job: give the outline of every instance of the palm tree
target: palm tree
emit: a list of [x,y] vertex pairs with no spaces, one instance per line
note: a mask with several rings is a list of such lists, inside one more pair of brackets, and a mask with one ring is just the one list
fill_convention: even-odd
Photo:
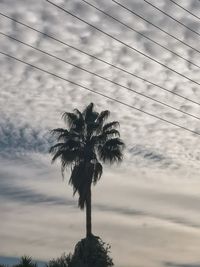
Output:
[[65,170],[71,167],[71,173],[69,182],[73,187],[73,194],[78,193],[79,197],[78,204],[81,210],[82,209],[86,208],[86,237],[90,237],[92,234],[91,211],[91,184],[95,185],[102,175],[103,171],[103,167],[101,163],[110,162],[108,163],[120,162],[123,157],[122,151],[125,144],[119,139],[120,132],[116,129],[120,122],[114,121],[106,123],[105,122],[111,113],[107,110],[103,111],[99,113],[94,110],[94,104],[90,103],[81,113],[78,109],[74,109],[73,113],[65,112],[62,117],[67,125],[68,127],[64,129],[62,128],[58,128],[51,131],[51,132],[56,139],[57,143],[50,148],[50,152],[53,156],[52,161],[53,162],[57,159],[61,159],[61,170],[63,177]]

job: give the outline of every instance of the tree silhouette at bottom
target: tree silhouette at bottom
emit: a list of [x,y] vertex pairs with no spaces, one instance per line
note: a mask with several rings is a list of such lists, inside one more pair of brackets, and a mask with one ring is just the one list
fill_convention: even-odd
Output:
[[110,251],[110,245],[107,244],[102,241],[99,237],[95,236],[91,236],[83,239],[77,243],[74,250],[74,254],[70,254],[66,256],[64,255],[57,259],[51,260],[47,266],[48,267],[110,267],[114,265],[112,259],[109,255]]

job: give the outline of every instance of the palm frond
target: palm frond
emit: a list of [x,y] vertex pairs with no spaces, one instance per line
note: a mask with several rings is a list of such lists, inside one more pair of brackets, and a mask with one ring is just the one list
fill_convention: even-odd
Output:
[[53,154],[54,153],[58,151],[59,150],[64,150],[73,149],[80,148],[82,145],[80,141],[81,140],[68,139],[66,140],[64,141],[66,142],[58,143],[54,145],[50,148],[49,152]]
[[103,162],[109,162],[111,163],[118,162],[122,161],[123,157],[122,151],[124,147],[124,143],[118,138],[114,138],[107,140],[103,145],[99,145],[98,149],[98,153],[100,158]]
[[76,114],[74,113],[68,112],[64,112],[62,116],[62,117],[66,123],[67,123],[70,128],[74,125],[78,118]]
[[49,153],[53,154],[57,152],[57,151],[62,149],[65,145],[65,143],[61,142],[63,143],[58,143],[50,147],[49,152]]
[[108,147],[112,147],[115,148],[119,147],[123,148],[124,146],[124,145],[123,141],[119,138],[111,138],[113,139],[109,139],[106,143],[105,145]]
[[106,118],[107,120],[110,114],[110,111],[106,110],[104,111],[102,111],[99,115],[97,119],[97,123],[101,124],[101,125],[105,122]]
[[92,181],[91,171],[92,171],[90,167],[85,164],[85,162],[80,162],[77,166],[76,164],[72,170],[71,175],[69,182],[73,187],[73,194],[76,194],[77,191],[79,195],[79,206],[82,210],[84,208],[87,197],[89,187],[90,187]]
[[71,139],[70,139],[63,143],[58,143],[51,147],[49,151],[52,155],[53,154],[52,162],[54,162],[56,159],[61,158],[61,160],[65,160],[68,164],[72,163],[77,160],[77,159],[82,157],[83,159],[83,151],[82,144],[78,141]]
[[[81,159],[83,159],[83,153],[82,149],[77,148],[77,149],[61,151],[60,152],[57,158],[60,157],[61,161],[61,172],[63,177],[64,177],[64,173],[66,169],[70,166],[72,171],[76,165],[80,163]],[[54,158],[56,156],[55,154]]]
[[61,134],[66,134],[66,135],[70,132],[66,129],[61,128],[58,128],[54,129],[50,131],[51,135],[56,136],[60,135]]
[[93,179],[93,184],[95,185],[101,177],[103,172],[103,165],[102,167],[101,163],[98,162],[94,164],[94,168]]
[[85,121],[83,115],[78,109],[74,109],[74,113],[77,117],[76,121],[75,119],[72,125],[71,123],[71,130],[72,130],[78,133],[82,133],[84,131],[85,125]]
[[75,132],[82,132],[82,131],[84,127],[84,123],[83,116],[80,116],[80,112],[79,114],[77,109],[76,111],[75,109],[75,113],[67,112],[63,113],[62,117],[64,120],[68,125],[70,129],[71,130]]
[[107,131],[117,127],[119,127],[119,122],[117,121],[113,121],[109,123],[108,123],[103,126],[103,131]]
[[57,140],[58,142],[61,141],[66,142],[71,139],[76,140],[80,140],[81,138],[81,136],[75,133],[71,132],[70,132],[67,134],[63,133],[62,135],[62,133],[57,136]]
[[95,135],[98,130],[99,126],[100,125],[95,122],[93,122],[89,123],[88,121],[87,126],[87,134],[88,136],[92,136]]
[[97,127],[96,129],[96,133],[99,134],[102,130],[103,125],[107,118],[109,117],[110,113],[108,110],[104,110],[106,111],[102,111],[98,116],[95,122],[96,122]]
[[96,137],[96,144],[101,144],[105,142],[110,139],[114,138],[115,136],[119,137],[120,135],[119,131],[115,129],[112,129],[101,133],[100,135],[94,137]]
[[60,128],[56,128],[58,129],[54,129],[50,131],[51,136],[55,138],[56,138],[57,141],[60,141],[64,139],[68,138],[69,134],[69,131],[66,129]]
[[115,162],[121,162],[123,158],[123,155],[121,151],[117,149],[110,149],[103,147],[103,149],[99,151],[99,155],[101,160],[104,162],[109,162],[111,164]]
[[94,111],[93,108],[94,108],[94,104],[92,103],[90,103],[85,109],[83,112],[83,114],[85,121],[86,124],[93,123],[95,122],[99,115],[99,113]]
[[54,153],[52,160],[52,164],[53,163],[59,158],[62,156],[63,152],[62,150],[58,150],[58,151]]
[[87,106],[86,107],[83,111],[83,113],[85,117],[86,118],[89,113],[90,115],[93,111],[94,105],[92,102]]
[[76,114],[78,118],[84,121],[84,119],[83,115],[78,109],[74,109],[74,113]]
[[119,131],[115,129],[110,129],[112,130],[108,130],[104,132],[105,135],[110,136],[118,136],[119,137],[120,136],[120,132]]

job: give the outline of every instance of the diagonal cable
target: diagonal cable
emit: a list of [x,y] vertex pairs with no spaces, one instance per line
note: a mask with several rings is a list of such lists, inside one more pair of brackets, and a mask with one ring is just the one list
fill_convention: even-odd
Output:
[[110,18],[111,18],[120,24],[124,26],[130,30],[134,32],[148,40],[153,43],[169,52],[194,66],[200,69],[200,66],[197,64],[191,61],[179,54],[165,46],[160,43],[156,41],[144,34],[130,26],[126,24],[110,14],[101,9],[97,7],[91,3],[85,0],[80,0],[82,1],[91,7],[97,10],[105,15]]
[[127,7],[123,5],[119,2],[115,0],[110,0],[119,6],[126,10],[134,15],[147,23],[152,26],[169,36],[177,41],[181,43],[187,47],[198,53],[200,53],[200,50],[199,50],[196,48],[192,46],[175,36],[165,30],[164,30],[160,27],[148,20],[131,9],[130,9]]
[[124,102],[109,96],[102,93],[98,91],[95,91],[92,89],[75,82],[67,79],[63,77],[51,72],[34,65],[29,63],[25,61],[8,54],[1,51],[0,50],[0,54],[4,55],[4,56],[8,57],[33,68],[57,78],[67,82],[71,84],[75,85],[83,89],[108,99],[122,105],[138,111],[150,116],[167,123],[172,125],[181,129],[200,136],[200,133],[196,131],[194,131],[190,129],[175,123],[168,120],[160,117],[156,115],[143,110],[135,107]]
[[167,0],[173,3],[177,6],[185,11],[196,18],[196,19],[200,20],[200,17],[190,11],[182,6],[182,5],[179,4],[173,0]]
[[86,69],[72,63],[68,61],[56,56],[41,49],[35,47],[16,38],[1,32],[0,31],[0,35],[1,35],[15,41],[20,43],[23,44],[23,45],[35,50],[48,56],[65,63],[81,70],[97,77],[115,85],[125,89],[141,96],[145,98],[149,99],[162,105],[184,114],[194,118],[200,120],[200,118],[199,117],[175,107],[156,99],[145,94],[137,91],[131,88],[118,83],[103,76]]
[[143,81],[162,90],[167,91],[167,92],[183,99],[192,103],[200,106],[200,103],[196,101],[186,97],[182,95],[172,91],[162,86],[150,81],[149,80],[142,77],[131,72],[102,59],[97,57],[97,56],[90,54],[84,51],[65,42],[49,34],[43,32],[34,28],[31,26],[24,23],[20,21],[10,17],[0,12],[0,15],[16,23],[34,31],[57,42],[74,50],[87,56],[96,60],[125,73]]
[[174,21],[177,22],[177,23],[185,28],[186,28],[200,37],[200,33],[191,28],[177,19],[164,11],[159,8],[153,4],[146,0],[142,0],[160,12]]
[[95,29],[105,35],[116,41],[121,44],[122,44],[137,53],[138,53],[143,56],[154,62],[163,67],[173,72],[182,77],[199,86],[200,86],[200,83],[179,72],[169,67],[161,62],[150,56],[144,53],[130,45],[129,45],[115,37],[108,33],[107,33],[99,28],[90,23],[65,9],[58,5],[48,0],[45,0],[48,2],[59,9],[70,15],[80,21]]

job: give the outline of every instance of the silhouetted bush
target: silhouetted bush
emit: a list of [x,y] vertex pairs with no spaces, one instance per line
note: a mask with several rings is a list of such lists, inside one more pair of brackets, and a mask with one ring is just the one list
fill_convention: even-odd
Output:
[[67,256],[63,255],[59,258],[51,260],[47,265],[47,267],[109,267],[113,266],[113,262],[111,258],[110,258],[108,254],[110,253],[110,247],[109,245],[104,243],[100,238],[92,235],[92,236],[85,238],[78,242],[76,246],[75,245],[74,255],[70,254]]
[[15,267],[37,267],[37,264],[36,263],[32,261],[32,258],[27,256],[22,256],[24,257],[21,257],[19,264],[12,266]]
[[[46,267],[111,267],[114,265],[112,260],[109,255],[110,251],[110,245],[109,245],[102,241],[99,237],[91,235],[91,236],[87,237],[83,239],[77,243],[74,250],[74,254],[70,254],[66,255],[64,254],[60,257],[59,258],[50,260],[46,265]],[[19,264],[13,265],[13,267],[37,267],[37,264],[31,259],[33,258],[26,256],[21,257]],[[1,264],[0,263],[0,267],[8,267],[8,266]]]
[[67,257],[64,253],[60,258],[54,259],[49,261],[49,263],[45,266],[48,267],[69,267],[71,262],[71,256],[72,258],[71,254],[67,255]]

